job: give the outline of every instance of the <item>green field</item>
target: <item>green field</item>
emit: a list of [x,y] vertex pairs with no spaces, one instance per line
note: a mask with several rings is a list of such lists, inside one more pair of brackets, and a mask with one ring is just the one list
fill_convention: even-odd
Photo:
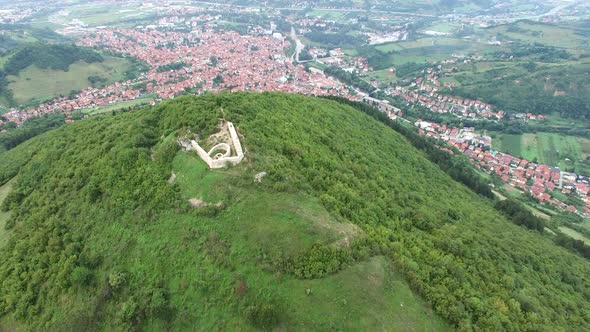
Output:
[[579,162],[590,156],[590,139],[553,133],[528,133],[520,135],[515,135],[498,133],[494,133],[495,137],[492,142],[494,148],[498,150],[515,156],[524,158],[530,161],[535,159],[540,163],[550,166],[558,166],[565,170],[570,169],[579,172]]
[[77,62],[71,65],[68,71],[55,70],[51,69],[42,69],[32,65],[21,71],[18,76],[8,76],[9,87],[13,92],[16,102],[20,104],[33,104],[45,101],[61,95],[67,95],[73,90],[82,90],[92,85],[88,80],[88,76],[99,76],[107,79],[107,83],[123,80],[127,71],[131,69],[131,64],[127,59],[111,57],[105,57],[104,62],[88,64],[82,61]]
[[535,23],[527,21],[523,21],[509,25],[503,25],[484,30],[487,34],[492,35],[500,34],[505,36],[510,40],[515,40],[530,43],[539,43],[556,47],[569,49],[573,52],[578,53],[577,50],[585,45],[588,47],[587,43],[587,39],[580,35],[576,34],[574,30],[553,25],[547,24]]
[[376,46],[376,49],[383,52],[396,51],[426,47],[433,46],[455,46],[466,45],[469,43],[459,38],[445,37],[426,37],[414,40],[391,43]]
[[151,96],[145,97],[133,100],[126,101],[98,107],[94,108],[88,109],[83,110],[83,113],[90,115],[95,115],[107,113],[113,111],[119,110],[124,108],[140,106],[149,104],[149,102],[154,98]]
[[577,231],[570,228],[568,227],[562,226],[558,228],[560,231],[576,240],[580,240],[584,242],[586,245],[590,245],[590,240],[586,236],[582,234]]
[[422,30],[430,31],[434,31],[446,33],[450,33],[456,30],[462,26],[460,24],[448,23],[442,22],[444,23],[436,23],[432,25],[426,27]]
[[316,17],[320,17],[323,19],[328,20],[332,20],[338,22],[345,22],[349,20],[347,19],[346,19],[348,12],[342,11],[320,10],[314,10],[312,11],[307,13],[308,16]]
[[501,49],[497,46],[493,46],[486,43],[454,37],[425,37],[414,40],[382,44],[375,46],[376,50],[387,55],[384,64],[390,66],[398,65],[410,62],[414,62],[418,63],[451,59],[453,55],[486,54]]
[[[10,212],[4,212],[0,211],[0,247],[2,247],[6,242],[8,238],[8,232],[5,228],[5,224],[10,216]],[[16,180],[14,179],[1,186],[0,187],[0,207],[8,194],[11,190],[13,185]]]
[[497,134],[495,138],[492,139],[493,148],[503,152],[508,153],[515,156],[521,156],[521,135],[501,134]]
[[149,9],[142,9],[132,6],[115,4],[99,5],[92,4],[88,5],[84,4],[79,6],[74,6],[70,16],[75,17],[79,19],[90,26],[97,26],[115,24],[128,19],[135,19],[143,17],[151,12]]
[[366,75],[367,78],[377,80],[385,84],[390,84],[388,83],[396,82],[398,79],[394,72],[389,71],[391,70],[385,69],[387,70],[373,71]]

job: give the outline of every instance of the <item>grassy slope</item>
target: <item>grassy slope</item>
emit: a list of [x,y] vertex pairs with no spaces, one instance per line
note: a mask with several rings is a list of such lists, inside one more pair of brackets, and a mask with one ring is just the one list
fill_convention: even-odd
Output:
[[525,21],[514,24],[519,30],[515,31],[511,31],[509,25],[501,25],[497,27],[491,28],[486,31],[490,36],[499,33],[506,35],[510,40],[517,40],[528,43],[539,43],[556,47],[570,49],[572,52],[577,53],[577,51],[586,41],[584,37],[576,34],[574,30],[553,25],[528,22],[523,22]]
[[[192,154],[180,153],[174,160],[174,168],[183,197],[201,197],[207,202],[228,202],[227,194],[233,195],[241,201],[230,208],[222,215],[212,220],[196,223],[194,217],[173,215],[166,216],[146,230],[137,230],[140,235],[137,244],[127,253],[128,268],[135,278],[146,277],[154,271],[175,271],[167,274],[174,304],[193,317],[185,322],[179,321],[172,325],[174,329],[188,328],[197,316],[200,326],[203,330],[249,328],[232,307],[218,304],[208,308],[203,306],[203,302],[220,303],[227,296],[233,297],[235,284],[242,279],[247,285],[249,293],[270,292],[283,303],[288,304],[281,324],[287,328],[306,330],[331,328],[355,330],[364,330],[387,326],[399,329],[409,325],[414,330],[446,330],[445,324],[431,312],[425,304],[411,292],[408,286],[396,273],[388,260],[379,256],[348,268],[329,278],[305,281],[271,272],[259,253],[273,257],[280,255],[294,255],[303,251],[314,243],[331,243],[340,239],[342,234],[353,233],[347,225],[335,223],[315,199],[300,194],[273,194],[244,188],[228,186],[225,182],[232,181],[233,172],[209,172],[204,164]],[[230,249],[227,258],[203,254],[212,245],[210,240],[189,239],[191,232],[217,234]],[[210,289],[211,294],[203,296],[198,284],[212,282],[207,277],[213,278],[223,285]],[[200,265],[214,276],[204,276],[193,265]],[[170,239],[179,239],[183,245],[177,249],[170,245]],[[212,258],[231,267],[222,269],[211,262]],[[138,239],[134,232],[125,234],[124,241]],[[183,248],[190,249],[188,253],[174,252]],[[111,244],[97,238],[107,249]],[[160,322],[150,322],[148,326],[157,327]],[[168,254],[176,259],[166,261]],[[308,288],[312,294],[305,294]]]
[[582,241],[586,244],[590,244],[590,239],[589,239],[584,235],[572,229],[565,226],[562,226],[558,228],[561,231],[565,234],[577,240],[581,240]]
[[[11,269],[20,258],[16,250],[1,251],[0,274],[11,293],[0,293],[4,311],[38,328],[92,328],[97,320],[104,330],[140,325],[147,329],[252,329],[246,314],[252,305],[267,304],[277,308],[278,327],[296,330],[443,330],[447,328],[409,289],[398,273],[402,273],[435,310],[458,326],[490,329],[588,327],[582,316],[590,271],[589,263],[553,245],[550,240],[509,223],[484,200],[453,181],[408,144],[399,134],[350,108],[330,101],[280,94],[237,94],[179,98],[147,111],[93,118],[46,134],[9,152],[10,158],[0,161],[0,182],[17,172],[4,172],[5,164],[26,152],[33,160],[19,171],[19,180],[15,187],[26,195],[15,217],[14,238],[32,258],[23,262],[31,271],[38,271],[37,262],[55,261],[28,282],[39,294],[34,298],[19,292],[22,276]],[[180,152],[169,154],[177,128],[182,134],[188,128],[204,137],[213,132],[220,114],[237,124],[248,158],[238,167],[211,172],[192,154]],[[279,267],[286,258],[306,254],[313,244],[338,245],[366,237],[378,241],[358,261],[346,263],[339,272],[322,278],[300,279]],[[223,208],[191,209],[186,200],[197,197],[211,203],[222,202]],[[39,241],[26,241],[30,238],[42,238],[52,233],[49,246],[38,252]],[[253,175],[264,170],[269,173],[261,185],[253,183]],[[75,278],[81,269],[90,269],[90,280]],[[174,187],[166,183],[173,171],[177,177]],[[123,276],[123,283],[114,282],[113,276]],[[568,283],[561,279],[566,272]]]
[[[8,239],[9,235],[8,231],[5,229],[5,225],[10,216],[10,212],[4,212],[0,211],[0,248],[4,245]],[[13,184],[14,184],[15,180],[11,180],[5,184],[0,187],[0,206],[12,188]]]
[[[224,213],[213,218],[206,217],[197,211],[183,209],[183,213],[164,212],[148,225],[134,222],[134,218],[120,217],[120,222],[105,223],[94,231],[86,242],[86,249],[92,252],[126,252],[123,256],[108,255],[104,264],[125,271],[131,280],[147,280],[156,275],[163,277],[170,292],[170,301],[178,311],[179,316],[169,328],[182,329],[197,325],[203,328],[251,329],[240,313],[244,303],[270,292],[275,300],[285,304],[281,325],[291,328],[310,330],[320,327],[359,330],[387,327],[401,329],[428,330],[447,330],[447,326],[420,298],[413,294],[406,282],[395,271],[390,260],[380,255],[350,266],[337,274],[324,279],[304,280],[274,272],[269,260],[301,253],[317,243],[337,243],[345,237],[351,240],[363,232],[358,227],[343,223],[337,223],[316,198],[304,193],[279,193],[244,183],[241,169],[211,172],[193,153],[178,152],[170,167],[176,175],[176,183],[184,206],[189,198],[200,198],[207,202],[222,202],[228,206]],[[72,305],[72,310],[56,312],[52,325],[80,316],[87,310],[85,300],[78,303],[75,296],[70,295],[64,300]],[[246,295],[234,295],[235,284],[242,281],[247,285]],[[144,322],[147,329],[161,329],[162,320],[155,319]],[[128,116],[126,121],[116,119],[122,125],[115,125],[114,118],[99,119],[97,123],[111,122],[111,126],[120,127],[133,118]],[[227,257],[219,255],[215,250],[227,250]],[[110,315],[115,315],[116,306],[108,309]],[[64,137],[73,138],[75,130]]]
[[82,61],[77,62],[71,65],[68,71],[55,70],[51,69],[41,69],[33,65],[20,72],[19,76],[8,76],[10,83],[9,88],[13,91],[16,102],[20,104],[24,104],[34,101],[43,101],[61,95],[67,95],[70,91],[83,89],[91,85],[87,78],[90,76],[99,76],[108,79],[106,83],[111,83],[123,79],[126,71],[130,69],[130,63],[126,59],[111,57],[106,57],[104,62],[88,64]]

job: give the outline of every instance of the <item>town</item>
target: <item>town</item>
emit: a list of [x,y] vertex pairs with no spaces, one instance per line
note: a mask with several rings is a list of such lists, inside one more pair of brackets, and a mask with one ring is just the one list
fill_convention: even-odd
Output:
[[[311,95],[334,95],[357,101],[367,101],[378,106],[392,118],[408,122],[400,108],[421,107],[435,114],[446,114],[460,119],[498,121],[508,117],[521,121],[542,121],[546,116],[529,113],[508,114],[492,105],[479,100],[452,96],[448,93],[454,86],[454,82],[445,79],[447,75],[456,72],[461,64],[486,60],[480,55],[455,55],[451,58],[436,62],[432,61],[414,77],[384,87],[378,81],[369,82],[375,89],[371,91],[364,91],[327,74],[322,68],[335,67],[356,75],[364,75],[373,71],[365,57],[347,55],[339,48],[309,47],[305,51],[310,58],[302,59],[300,55],[303,46],[295,33],[307,33],[310,27],[323,28],[334,22],[317,18],[289,19],[289,23],[296,27],[290,36],[279,31],[272,21],[269,26],[250,25],[246,34],[218,26],[224,15],[213,15],[192,7],[161,7],[168,14],[151,25],[137,25],[132,28],[88,27],[79,20],[70,21],[67,28],[57,31],[65,35],[78,34],[77,45],[136,59],[147,65],[147,70],[134,79],[118,82],[101,87],[88,87],[73,95],[59,97],[29,109],[13,108],[3,116],[20,126],[28,119],[55,112],[65,113],[69,124],[75,112],[137,100],[145,100],[152,105],[182,94],[199,94],[226,91],[279,91]],[[479,134],[472,128],[452,128],[432,122],[420,120],[414,123],[421,134],[445,142],[467,156],[473,165],[482,172],[496,176],[505,183],[526,193],[542,204],[548,204],[562,210],[590,217],[589,177],[562,171],[554,165],[544,165],[496,151],[492,147],[491,137]],[[407,39],[407,34],[400,25],[390,35],[369,35],[369,45]],[[581,200],[586,205],[581,209],[564,202],[554,195],[555,191]],[[392,106],[389,100],[374,99],[370,96],[381,89],[384,96],[402,101],[400,105]],[[62,11],[51,17],[53,22],[60,22],[69,17],[69,11]],[[32,13],[12,11],[10,16],[14,21]],[[252,12],[251,8],[239,8],[236,12]],[[151,12],[155,7],[143,4]]]
[[[590,217],[590,177],[562,171],[558,168],[532,162],[525,159],[521,159],[491,149],[492,138],[488,136],[477,134],[473,128],[448,128],[447,126],[425,121],[419,121],[414,124],[419,128],[419,133],[447,143],[465,155],[476,168],[487,174],[498,176],[503,182],[528,194],[542,204],[548,204],[567,211]],[[553,192],[558,191],[565,195],[572,195],[583,201],[585,205],[582,210],[558,200]],[[450,149],[448,153],[454,153]]]

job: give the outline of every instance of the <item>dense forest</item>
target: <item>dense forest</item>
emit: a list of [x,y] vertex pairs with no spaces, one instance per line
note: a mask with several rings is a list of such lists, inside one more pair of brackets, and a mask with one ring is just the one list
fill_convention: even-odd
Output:
[[58,127],[64,124],[65,116],[61,113],[55,113],[53,114],[48,114],[41,117],[29,119],[20,126],[16,128],[12,128],[4,133],[0,133],[0,146],[6,150],[9,150],[31,138]]
[[[587,260],[554,243],[551,235],[528,229],[508,220],[518,208],[506,209],[505,215],[494,208],[494,201],[474,193],[430,162],[419,141],[413,142],[370,114],[336,101],[277,93],[239,93],[180,97],[145,110],[96,117],[51,131],[9,150],[0,159],[0,185],[16,178],[1,208],[11,213],[6,225],[8,240],[0,250],[0,317],[14,320],[33,330],[156,329],[179,330],[190,328],[242,330],[282,328],[298,330],[374,330],[384,326],[440,331],[448,328],[437,319],[441,318],[457,330],[519,330],[540,331],[589,330],[590,266]],[[198,135],[202,140],[216,132],[220,117],[235,123],[248,156],[241,165],[211,172],[193,153],[180,152],[175,138]],[[422,309],[405,310],[396,297],[406,284],[437,313],[416,316]],[[197,197],[211,204],[193,207],[188,199]],[[267,173],[260,184],[252,179],[262,172]],[[400,276],[405,282],[384,287]],[[401,303],[410,306],[408,297]]]
[[445,150],[446,145],[441,146],[439,142],[430,138],[421,136],[414,130],[406,127],[388,117],[387,115],[373,107],[364,103],[351,101],[345,98],[339,97],[327,96],[323,98],[339,101],[344,104],[347,104],[359,110],[381,122],[400,133],[416,148],[424,152],[428,159],[437,165],[450,176],[457,181],[462,183],[476,193],[488,198],[494,197],[489,185],[472,167],[467,160],[461,157],[451,154]]
[[329,48],[342,47],[349,47],[360,46],[364,44],[366,40],[360,37],[355,36],[341,32],[335,33],[329,33],[318,31],[312,31],[305,34],[304,36],[313,42],[317,43]]

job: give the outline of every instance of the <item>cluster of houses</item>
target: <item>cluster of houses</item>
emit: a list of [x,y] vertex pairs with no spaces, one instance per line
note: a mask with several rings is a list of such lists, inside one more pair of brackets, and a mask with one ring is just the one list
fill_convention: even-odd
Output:
[[[582,176],[562,171],[558,168],[532,162],[525,159],[518,158],[505,153],[498,152],[491,148],[492,137],[478,134],[473,128],[452,128],[439,124],[426,121],[418,121],[414,124],[419,128],[419,134],[432,137],[446,142],[460,151],[469,159],[476,168],[488,174],[495,174],[507,184],[529,194],[543,204],[551,205],[561,209],[590,218],[590,177]],[[579,198],[585,204],[579,207],[560,201],[556,196],[557,192]]]
[[11,8],[4,8],[0,9],[0,24],[7,24],[16,23],[24,19],[29,17],[36,12],[30,8],[20,8],[15,6]]
[[[440,75],[444,73],[453,72],[459,68],[455,66],[456,60],[446,60],[422,70],[420,75],[414,79],[407,87],[399,85],[388,87],[385,91],[386,94],[402,98],[406,102],[408,106],[422,106],[433,112],[442,114],[445,113],[452,114],[460,118],[476,120],[502,120],[506,115],[505,111],[499,110],[495,111],[492,105],[482,101],[445,95],[438,93],[441,87]],[[546,116],[529,113],[520,113],[512,115],[515,119],[519,119],[524,121],[533,120],[544,120]],[[450,87],[454,86],[454,82],[446,82],[441,85],[445,87]],[[446,69],[442,66],[451,64],[451,67]]]
[[205,25],[189,33],[148,29],[100,29],[76,42],[79,46],[95,47],[128,57],[133,57],[147,64],[149,69],[133,80],[111,84],[103,88],[87,88],[71,98],[60,97],[32,109],[25,110],[13,109],[4,116],[9,120],[20,125],[29,118],[52,112],[62,112],[68,115],[77,110],[122,102],[153,95],[154,101],[171,98],[179,94],[187,92],[196,93],[225,91],[278,91],[298,93],[310,95],[336,95],[354,99],[358,99],[344,84],[319,72],[307,72],[303,66],[292,62],[285,52],[290,42],[278,34],[242,35],[233,31],[217,31],[211,27]]

